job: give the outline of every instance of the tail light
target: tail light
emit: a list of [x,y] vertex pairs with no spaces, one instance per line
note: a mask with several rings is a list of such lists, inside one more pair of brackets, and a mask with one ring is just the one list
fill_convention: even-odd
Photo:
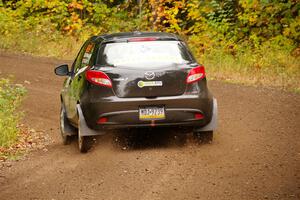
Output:
[[101,117],[97,122],[98,124],[102,124],[107,122],[109,120],[105,117]]
[[200,113],[195,113],[194,118],[197,119],[203,119],[205,117]]
[[89,70],[91,69],[87,70],[86,75],[87,80],[92,83],[98,85],[105,86],[111,88],[112,88],[112,83],[109,77],[105,73],[101,71],[99,71]]
[[204,66],[199,66],[197,67],[196,67],[192,69],[191,70],[188,75],[186,81],[187,84],[193,83],[198,81],[204,78],[205,76],[205,71]]

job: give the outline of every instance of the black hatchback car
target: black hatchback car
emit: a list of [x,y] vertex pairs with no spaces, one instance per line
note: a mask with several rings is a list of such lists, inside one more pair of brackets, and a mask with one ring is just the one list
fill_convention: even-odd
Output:
[[92,136],[104,134],[106,129],[139,127],[174,126],[182,126],[190,129],[200,141],[211,141],[213,137],[213,132],[217,124],[217,102],[208,90],[204,66],[197,62],[184,42],[176,34],[153,32],[134,32],[130,33],[119,33],[106,35],[94,36],[87,40],[83,45],[70,70],[66,64],[55,68],[55,74],[66,77],[61,94],[61,113],[60,117],[61,131],[64,144],[70,143],[70,135],[78,134],[79,148],[81,152],[88,152],[92,142]]

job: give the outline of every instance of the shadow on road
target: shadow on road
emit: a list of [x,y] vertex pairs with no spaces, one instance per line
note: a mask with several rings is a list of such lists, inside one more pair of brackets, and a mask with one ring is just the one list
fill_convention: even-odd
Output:
[[182,130],[167,128],[157,128],[153,129],[145,128],[138,128],[140,129],[117,130],[109,132],[103,136],[98,136],[95,138],[96,140],[95,148],[100,145],[104,143],[109,143],[113,145],[115,149],[124,150],[137,150],[157,148],[183,147],[186,144],[188,136],[188,131],[182,129]]
[[[192,137],[191,131],[181,128],[135,128],[131,129],[111,130],[104,135],[94,137],[94,141],[93,148],[89,151],[93,151],[104,146],[111,146],[113,149],[122,151],[127,150],[132,151],[137,150],[141,150],[163,148],[177,148],[183,147],[190,143],[200,145],[197,140]],[[76,150],[78,147],[78,136],[73,136],[71,144]],[[206,143],[201,143],[202,145]]]

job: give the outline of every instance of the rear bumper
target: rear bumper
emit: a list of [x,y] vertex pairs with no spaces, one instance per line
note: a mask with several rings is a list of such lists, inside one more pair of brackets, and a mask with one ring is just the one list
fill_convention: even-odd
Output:
[[210,119],[206,117],[204,119],[198,120],[194,119],[195,113],[202,113],[204,112],[198,109],[180,108],[165,108],[165,119],[159,120],[149,120],[141,121],[139,118],[139,110],[133,110],[114,112],[105,113],[100,115],[99,118],[104,117],[108,118],[108,122],[96,125],[94,128],[98,129],[107,128],[122,128],[131,127],[164,126],[176,126],[180,125],[185,126],[202,126],[208,123]]
[[161,126],[159,127],[168,126],[181,126],[185,127],[188,126],[192,128],[197,131],[214,131],[217,127],[217,103],[216,99],[213,99],[213,102],[212,117],[209,123],[205,123],[207,124],[203,126],[199,125],[203,123],[204,122],[194,120],[194,121],[177,122],[171,123],[164,123],[154,124],[150,123],[140,124],[107,124],[100,127],[100,129],[94,129],[88,126],[85,119],[80,105],[78,103],[77,108],[80,120],[80,124],[82,131],[82,135],[87,136],[103,135],[105,133],[104,129],[109,128],[107,129],[114,128],[119,128],[142,127],[146,127]]
[[[91,98],[85,98],[83,97],[80,106],[82,110],[82,116],[85,120],[88,127],[91,129],[100,131],[106,129],[134,127],[172,126],[181,126],[202,127],[206,125],[211,121],[213,114],[213,98],[209,93],[205,93],[200,96],[198,95],[186,95],[152,98],[120,98],[113,96],[103,98],[100,100],[94,100]],[[148,121],[141,121],[139,118],[139,106],[153,106],[155,105],[164,106],[166,118],[162,120]],[[101,124],[97,124],[98,119],[105,116],[109,121]],[[203,113],[204,118],[200,120],[194,119],[195,113]]]

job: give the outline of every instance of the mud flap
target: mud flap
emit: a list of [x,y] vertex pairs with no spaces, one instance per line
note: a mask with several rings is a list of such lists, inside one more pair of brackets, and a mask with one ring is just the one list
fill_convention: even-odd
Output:
[[217,126],[218,111],[217,106],[217,101],[214,97],[213,102],[213,114],[212,119],[206,126],[195,129],[195,131],[199,132],[206,131],[212,131],[216,130]]
[[104,135],[105,133],[104,131],[94,130],[88,127],[86,123],[85,119],[83,115],[82,110],[79,103],[78,105],[77,103],[77,108],[79,120],[79,122],[78,126],[80,126],[80,132],[81,136],[89,136]]
[[66,116],[64,107],[61,109],[63,109],[64,115],[64,127],[63,127],[64,129],[62,133],[64,136],[68,136],[77,135],[77,131],[76,128],[71,125],[68,121]]

